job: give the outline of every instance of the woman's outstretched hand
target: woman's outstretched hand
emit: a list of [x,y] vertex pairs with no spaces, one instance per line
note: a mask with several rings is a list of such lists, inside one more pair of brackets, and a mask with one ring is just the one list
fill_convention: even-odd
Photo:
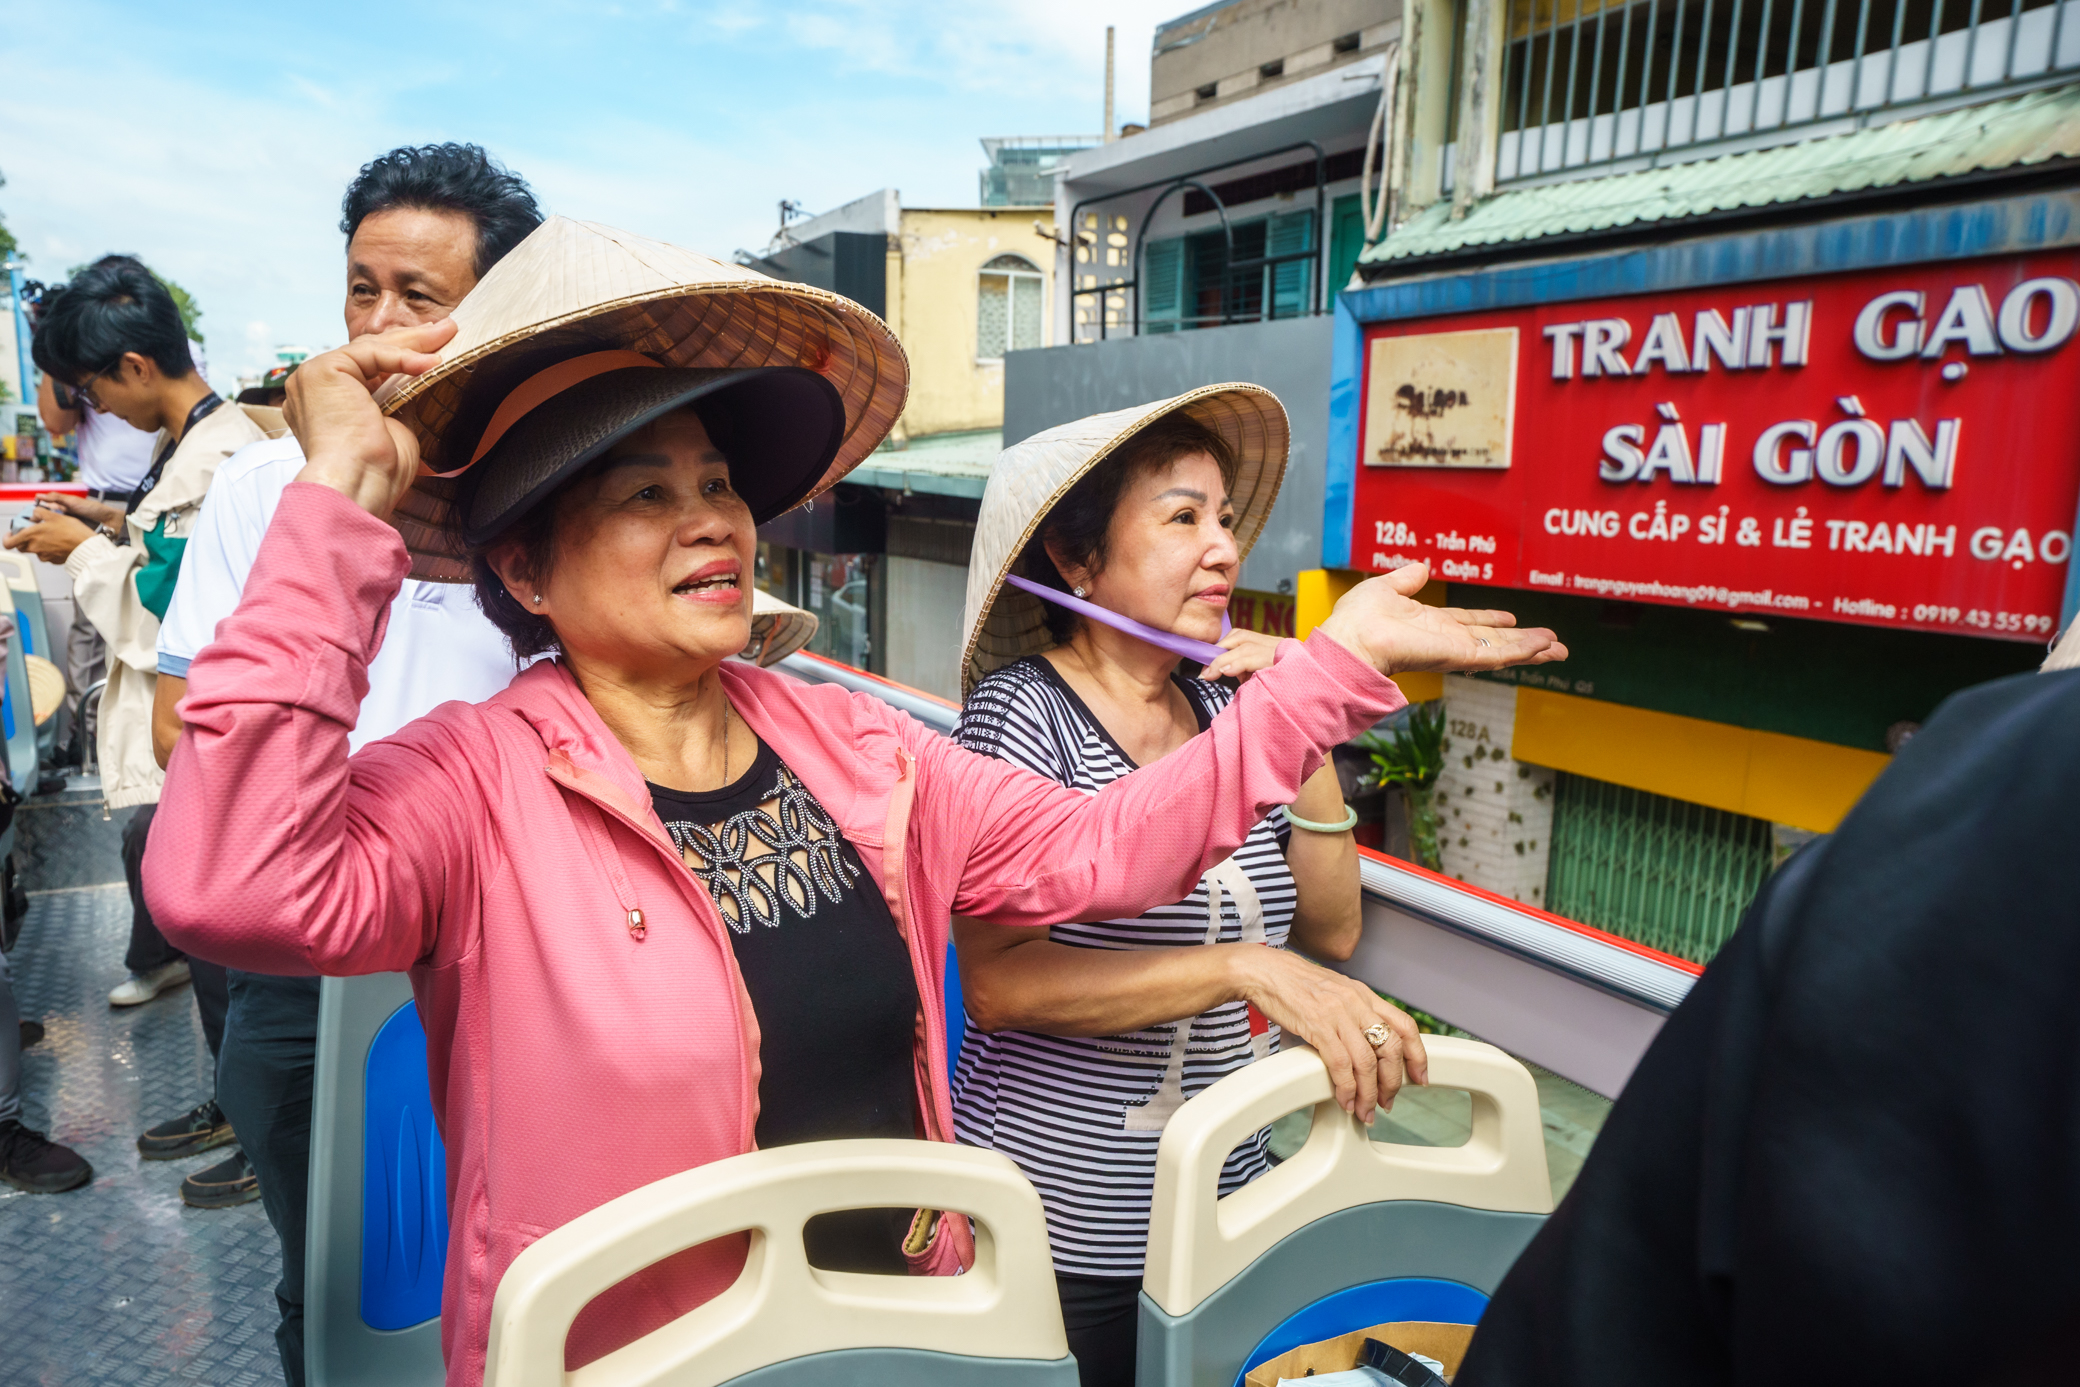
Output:
[[1568,652],[1552,631],[1542,628],[1518,629],[1510,612],[1430,607],[1413,599],[1429,580],[1428,566],[1417,562],[1360,583],[1338,600],[1330,616],[1317,628],[1385,674],[1414,670],[1476,671],[1564,660]]
[[287,418],[307,460],[296,480],[318,483],[341,492],[377,518],[387,518],[419,473],[419,452],[416,439],[400,421],[384,417],[373,392],[393,374],[419,375],[439,364],[438,351],[457,331],[450,319],[359,337],[345,346],[309,359],[288,380]]

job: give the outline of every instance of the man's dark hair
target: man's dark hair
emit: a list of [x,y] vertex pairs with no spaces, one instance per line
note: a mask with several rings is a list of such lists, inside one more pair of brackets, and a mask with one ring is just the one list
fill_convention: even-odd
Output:
[[461,213],[472,219],[478,234],[473,265],[479,279],[544,220],[527,182],[492,159],[481,146],[452,142],[397,148],[364,165],[349,186],[343,199],[340,229],[350,241],[367,216],[395,208]]
[[[1098,572],[1105,566],[1110,525],[1127,488],[1138,479],[1193,453],[1205,452],[1215,461],[1226,487],[1233,488],[1239,470],[1236,455],[1223,436],[1186,414],[1165,414],[1139,431],[1077,482],[1049,512],[1013,570],[1032,581],[1065,593],[1071,589],[1045,548],[1051,539],[1071,564]],[[1067,608],[1044,602],[1044,619],[1055,643],[1064,644],[1073,636],[1081,618]]]
[[32,342],[32,358],[40,370],[73,388],[113,369],[125,354],[135,352],[153,361],[164,375],[178,380],[195,371],[188,337],[177,306],[167,288],[135,257],[109,254],[79,272],[63,289],[45,294]]

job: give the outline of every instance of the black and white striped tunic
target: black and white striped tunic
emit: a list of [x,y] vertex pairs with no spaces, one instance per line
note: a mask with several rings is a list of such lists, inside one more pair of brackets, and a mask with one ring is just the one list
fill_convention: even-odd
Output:
[[[1077,1275],[1137,1277],[1143,1272],[1157,1146],[1168,1108],[1277,1047],[1277,1028],[1263,1026],[1253,1043],[1248,1005],[1236,1001],[1185,1021],[1109,1037],[1074,1038],[966,1028],[953,1089],[958,1139],[1007,1154],[1036,1186],[1045,1204],[1056,1269]],[[1047,660],[1033,656],[984,678],[967,702],[956,734],[962,745],[1092,794],[1136,768]],[[1198,945],[1210,942],[1209,882],[1222,882],[1218,942],[1258,937],[1245,923],[1253,893],[1264,943],[1285,946],[1297,895],[1283,851],[1284,814],[1275,810],[1229,861],[1210,870],[1189,897],[1135,919],[1053,925],[1049,938],[1070,946],[1119,950]],[[1223,1168],[1220,1190],[1228,1194],[1266,1171],[1266,1130],[1236,1147]],[[1232,697],[1220,684],[1180,679],[1203,729]]]

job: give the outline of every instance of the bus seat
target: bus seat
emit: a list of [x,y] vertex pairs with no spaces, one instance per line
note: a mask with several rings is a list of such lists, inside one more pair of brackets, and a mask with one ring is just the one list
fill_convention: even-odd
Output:
[[54,649],[49,634],[41,589],[38,583],[35,566],[39,561],[22,552],[0,550],[0,575],[4,577],[25,645],[25,653],[40,655],[55,662],[61,662],[63,653]]
[[13,786],[25,796],[34,792],[39,780],[39,753],[27,661],[20,657],[23,642],[17,639],[7,661],[4,690],[0,690],[0,736],[4,736],[8,775]]
[[[1427,1035],[1431,1086],[1467,1090],[1472,1097],[1472,1135],[1463,1147],[1425,1147],[1371,1141],[1366,1128],[1335,1105],[1327,1069],[1313,1050],[1291,1049],[1230,1075],[1185,1104],[1172,1116],[1159,1145],[1140,1318],[1136,1387],[1238,1387],[1249,1368],[1300,1345],[1389,1321],[1421,1319],[1470,1324],[1552,1208],[1536,1083],[1523,1065],[1494,1047],[1472,1040]],[[1250,1134],[1287,1113],[1313,1107],[1307,1142],[1291,1158],[1223,1200],[1216,1191],[1228,1152]]]
[[437,1387],[445,1380],[438,1321],[448,1233],[444,1149],[431,1113],[424,1033],[404,974],[385,974],[359,978],[322,980],[314,1089],[306,1270],[306,1362],[310,1387]]
[[944,993],[947,1046],[947,1074],[950,1081],[957,1068],[964,1034],[965,1014],[958,958],[954,945],[949,939],[945,969]]
[[[1001,1154],[943,1143],[875,1139],[808,1143],[732,1157],[655,1182],[599,1207],[539,1239],[511,1263],[495,1295],[485,1387],[823,1387],[838,1382],[853,1387],[1075,1387],[1079,1375],[1062,1326],[1042,1203],[1019,1169]],[[727,1291],[662,1328],[566,1377],[563,1347],[573,1320],[594,1297],[645,1267],[700,1242],[747,1230],[754,1234],[743,1274]],[[977,1265],[957,1277],[876,1276],[816,1270],[808,1263],[801,1228],[814,1215],[848,1207],[958,1208],[977,1221]]]

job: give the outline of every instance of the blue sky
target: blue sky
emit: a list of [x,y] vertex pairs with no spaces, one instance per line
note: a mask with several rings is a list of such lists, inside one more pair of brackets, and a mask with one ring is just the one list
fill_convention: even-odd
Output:
[[1118,120],[1145,119],[1152,28],[1192,2],[807,0],[791,5],[512,0],[496,5],[144,5],[85,0],[10,0],[7,77],[0,84],[0,210],[42,278],[110,250],[136,253],[198,297],[213,377],[219,384],[270,359],[275,343],[329,346],[341,339],[343,243],[336,230],[340,193],[361,162],[395,145],[453,138],[478,141],[531,182],[547,211],[606,222],[721,256],[766,243],[783,196],[819,212],[886,185],[900,189],[907,205],[974,205],[983,135],[1095,133],[1101,121],[1104,26],[1119,27]]

